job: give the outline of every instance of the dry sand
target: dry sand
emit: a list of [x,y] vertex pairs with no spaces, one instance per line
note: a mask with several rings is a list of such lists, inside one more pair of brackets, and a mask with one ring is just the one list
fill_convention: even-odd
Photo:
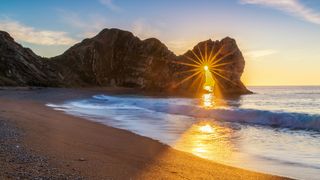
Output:
[[[74,179],[82,177],[85,179],[285,179],[280,177],[249,171],[223,165],[199,158],[191,154],[172,149],[168,146],[151,139],[134,134],[128,131],[117,129],[96,123],[80,118],[68,115],[45,106],[45,102],[58,102],[73,98],[80,98],[101,92],[101,90],[91,90],[85,89],[81,90],[61,89],[21,89],[17,90],[9,89],[4,90],[0,90],[0,121],[8,121],[23,132],[22,141],[24,147],[33,153],[46,158],[50,167],[53,167],[63,174],[70,174],[73,176],[61,176],[61,178]],[[0,178],[7,171],[16,171],[13,169],[5,169],[0,167]],[[116,93],[120,91],[107,89],[102,92]],[[25,166],[32,167],[33,163],[24,163]],[[4,164],[13,162],[0,162]]]

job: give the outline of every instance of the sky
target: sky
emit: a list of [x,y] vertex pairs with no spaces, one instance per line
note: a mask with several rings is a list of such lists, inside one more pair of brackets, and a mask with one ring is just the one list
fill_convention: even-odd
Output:
[[166,44],[168,48],[178,55],[183,53],[200,42],[208,39],[219,40],[227,36],[234,38],[243,54],[246,61],[246,65],[242,79],[245,84],[258,86],[263,85],[320,85],[320,1],[316,0],[57,0],[53,1],[35,0],[0,0],[0,29],[8,32],[16,41],[29,48],[39,55],[46,57],[56,56],[62,53],[74,44],[85,38],[92,37],[104,28],[118,28],[132,32],[141,39],[153,37],[157,38]]

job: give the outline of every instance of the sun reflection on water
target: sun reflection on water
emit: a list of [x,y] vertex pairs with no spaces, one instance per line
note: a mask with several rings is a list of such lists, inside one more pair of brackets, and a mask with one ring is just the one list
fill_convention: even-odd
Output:
[[201,121],[201,122],[192,125],[181,137],[176,143],[174,147],[180,150],[189,152],[203,158],[220,161],[221,159],[228,158],[232,155],[232,143],[230,142],[231,130],[228,128],[219,125],[212,122]]
[[206,93],[202,95],[202,104],[204,108],[209,109],[213,108],[214,104],[213,102],[213,98],[214,98],[212,93]]
[[200,126],[199,129],[200,131],[206,133],[213,133],[214,131],[213,127],[210,126],[212,125],[206,124],[208,125]]

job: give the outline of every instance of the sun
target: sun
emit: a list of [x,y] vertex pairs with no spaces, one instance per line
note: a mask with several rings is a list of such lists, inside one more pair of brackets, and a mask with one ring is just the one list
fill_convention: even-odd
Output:
[[228,62],[225,61],[226,57],[234,53],[236,51],[232,51],[226,54],[221,54],[225,46],[217,47],[214,43],[211,47],[211,49],[208,53],[207,41],[204,48],[204,52],[200,48],[198,44],[197,48],[198,52],[194,52],[196,48],[189,53],[184,55],[187,61],[185,62],[181,62],[173,61],[173,63],[179,64],[188,67],[188,70],[183,71],[178,74],[184,74],[186,77],[176,84],[176,87],[190,80],[192,80],[191,86],[196,86],[196,90],[198,91],[201,89],[207,90],[210,89],[212,90],[215,85],[219,83],[219,79],[223,79],[233,84],[234,82],[227,78],[224,74],[228,73],[227,72],[224,67],[229,64],[234,63],[232,61]]

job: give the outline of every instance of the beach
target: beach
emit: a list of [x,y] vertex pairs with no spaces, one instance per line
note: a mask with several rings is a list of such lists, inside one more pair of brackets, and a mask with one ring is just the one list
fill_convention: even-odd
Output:
[[[114,128],[73,116],[57,111],[45,106],[45,102],[58,102],[67,100],[69,98],[79,98],[91,95],[97,93],[98,89],[90,90],[86,89],[82,90],[60,89],[9,89],[0,90],[0,120],[8,124],[21,132],[21,139],[19,146],[24,147],[26,151],[45,159],[46,166],[40,167],[40,172],[30,174],[31,178],[40,177],[49,177],[58,173],[62,178],[81,179],[284,179],[280,177],[258,173],[223,165],[197,157],[191,154],[176,150],[155,140],[137,135],[128,131]],[[5,165],[0,174],[1,178],[9,179],[16,177],[23,176],[24,169],[32,169],[32,166],[38,166],[33,161],[21,163],[12,161],[6,161],[1,157],[1,164]],[[3,149],[1,152],[2,157],[10,153]],[[41,169],[50,169],[46,172],[42,172]]]

